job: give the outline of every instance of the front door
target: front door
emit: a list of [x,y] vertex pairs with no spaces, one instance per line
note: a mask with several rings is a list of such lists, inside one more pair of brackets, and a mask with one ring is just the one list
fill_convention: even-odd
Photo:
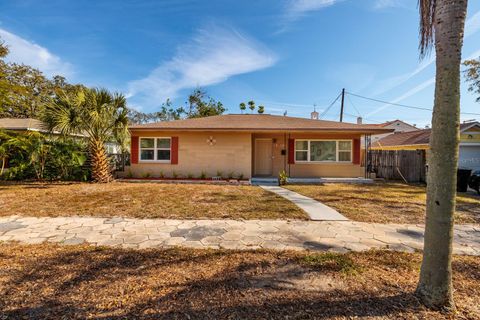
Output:
[[266,176],[272,176],[272,139],[255,139],[255,175]]

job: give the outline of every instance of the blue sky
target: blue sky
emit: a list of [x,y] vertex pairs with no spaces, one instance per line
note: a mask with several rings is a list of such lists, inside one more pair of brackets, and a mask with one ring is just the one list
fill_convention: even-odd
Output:
[[[86,0],[17,0],[0,2],[0,35],[11,48],[10,60],[36,66],[50,76],[58,73],[66,76],[69,81],[104,87],[126,93],[130,105],[142,111],[154,111],[169,97],[179,106],[183,105],[189,92],[197,86],[206,89],[211,96],[223,102],[231,113],[238,113],[238,103],[252,99],[265,106],[266,113],[281,114],[286,110],[290,116],[308,116],[315,103],[320,112],[328,107],[343,87],[350,92],[369,97],[409,105],[431,108],[433,100],[434,55],[419,61],[417,0],[292,0],[224,1]],[[377,122],[399,118],[423,127],[430,122],[431,112],[386,105],[352,96],[346,96],[346,120],[354,122],[357,115],[362,115],[366,122]],[[463,58],[480,57],[480,2],[470,0]],[[462,88],[462,112],[480,113],[480,106],[464,84]],[[336,120],[340,110],[338,101],[325,115],[325,119]],[[479,116],[464,114],[462,120],[472,119]]]

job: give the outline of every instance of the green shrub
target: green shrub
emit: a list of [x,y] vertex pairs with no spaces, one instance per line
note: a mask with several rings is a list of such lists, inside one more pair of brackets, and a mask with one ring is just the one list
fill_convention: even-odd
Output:
[[37,132],[30,132],[26,133],[13,133],[6,139],[7,135],[2,135],[0,142],[0,146],[8,152],[9,169],[1,178],[11,180],[28,180],[32,179],[43,180],[64,180],[85,181],[91,178],[90,168],[86,164],[88,158],[85,144],[81,142],[70,139],[53,139]]
[[200,175],[199,174],[199,178],[205,180],[207,177],[207,175],[205,171],[202,171]]
[[143,178],[150,178],[151,177],[151,173],[149,172],[145,172],[140,176]]

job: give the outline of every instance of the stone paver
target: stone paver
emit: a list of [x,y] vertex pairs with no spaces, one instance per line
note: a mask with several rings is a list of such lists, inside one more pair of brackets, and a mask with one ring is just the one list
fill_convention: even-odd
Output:
[[[327,251],[337,252],[362,251],[374,248],[383,248],[391,250],[412,252],[423,248],[423,225],[413,225],[365,223],[349,221],[226,220],[189,220],[147,219],[75,217],[38,218],[32,217],[9,216],[11,217],[0,217],[0,242],[16,241],[29,244],[48,242],[70,245],[87,244],[101,246],[118,246],[137,249],[181,246],[193,248],[217,248],[241,250],[261,249]],[[480,255],[480,227],[476,225],[457,225],[454,229],[454,254]]]
[[290,201],[307,213],[311,220],[318,221],[348,221],[349,219],[342,215],[334,209],[318,201],[300,194],[284,188],[278,186],[264,185],[260,185],[263,189],[274,193]]

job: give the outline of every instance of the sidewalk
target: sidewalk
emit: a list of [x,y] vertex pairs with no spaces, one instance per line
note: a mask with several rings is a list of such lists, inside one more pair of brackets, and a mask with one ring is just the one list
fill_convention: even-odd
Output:
[[[373,248],[387,248],[399,251],[412,251],[423,248],[423,225],[387,225],[346,221],[320,221],[250,220],[181,220],[159,219],[125,219],[120,217],[110,218],[80,217],[42,218],[11,216],[0,218],[0,241],[15,241],[34,244],[49,242],[65,244],[78,244],[87,243],[100,246],[117,246],[127,248],[143,248],[181,246],[196,248],[252,249],[305,250],[342,252],[367,250]],[[454,254],[480,255],[480,226],[476,225],[455,225]]]

